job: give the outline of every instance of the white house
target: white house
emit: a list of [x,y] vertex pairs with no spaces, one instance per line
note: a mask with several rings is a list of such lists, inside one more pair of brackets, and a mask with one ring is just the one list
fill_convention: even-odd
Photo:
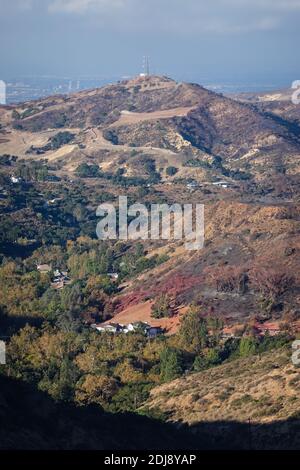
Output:
[[230,186],[230,183],[226,181],[219,181],[218,182],[214,182],[211,184],[218,187],[227,188]]
[[124,329],[123,328],[121,325],[113,323],[109,323],[111,324],[104,324],[100,325],[94,324],[93,323],[92,328],[97,330],[99,332],[106,332],[115,333],[120,332]]
[[194,181],[192,182],[187,183],[187,188],[190,189],[194,189],[198,187],[198,183]]
[[111,279],[116,280],[118,280],[119,276],[119,274],[117,273],[108,273],[108,275]]
[[132,332],[136,331],[140,329],[144,331],[150,326],[148,323],[140,322],[135,322],[127,325],[126,328],[129,332]]
[[10,179],[13,184],[17,184],[21,182],[21,178],[17,177],[16,177],[12,175],[10,178]]
[[92,324],[91,327],[101,333],[103,332],[107,332],[115,334],[118,333],[122,333],[127,334],[127,333],[140,331],[149,338],[154,338],[163,333],[162,327],[154,327],[144,322],[135,322],[127,325],[123,325],[114,323],[102,324]]

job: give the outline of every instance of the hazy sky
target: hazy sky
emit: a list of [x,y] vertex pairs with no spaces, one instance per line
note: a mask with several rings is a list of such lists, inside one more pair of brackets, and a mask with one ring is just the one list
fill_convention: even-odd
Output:
[[167,74],[176,78],[220,82],[225,80],[232,81],[280,83],[300,79],[299,61],[300,17],[300,0],[0,0],[1,13],[0,20],[1,55],[0,59],[0,78],[25,75],[96,76],[117,76],[134,74],[141,71],[142,56],[146,54],[151,57],[152,72]]

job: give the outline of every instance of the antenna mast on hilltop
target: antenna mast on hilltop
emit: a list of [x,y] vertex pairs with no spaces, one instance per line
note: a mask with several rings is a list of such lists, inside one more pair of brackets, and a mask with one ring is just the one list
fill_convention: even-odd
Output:
[[141,76],[149,76],[150,74],[150,60],[149,56],[144,56],[143,59],[143,74],[142,72]]

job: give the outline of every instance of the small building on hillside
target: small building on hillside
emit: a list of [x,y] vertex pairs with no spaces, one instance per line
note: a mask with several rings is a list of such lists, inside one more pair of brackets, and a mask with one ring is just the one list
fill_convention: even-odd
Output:
[[147,323],[141,322],[135,322],[127,325],[123,325],[116,323],[91,324],[91,327],[101,333],[104,332],[108,332],[113,334],[122,333],[126,334],[130,333],[139,332],[149,338],[155,338],[163,333],[163,329],[160,327],[152,326]]
[[244,331],[245,329],[245,325],[239,325],[227,326],[223,328],[221,336],[222,339],[239,338],[245,335],[250,335],[254,334],[256,336],[264,337],[265,335],[274,336],[281,334],[280,324],[276,322],[272,322],[260,323],[256,322],[256,323],[252,325],[251,330]]
[[55,269],[54,272],[54,277],[51,284],[51,287],[55,289],[61,289],[65,286],[71,284],[72,282],[71,278],[68,276],[68,272],[66,271],[61,272],[59,269]]
[[243,335],[245,327],[243,324],[233,324],[235,325],[228,326],[224,326],[224,327],[221,333],[221,338],[224,340],[232,338],[239,338]]
[[234,328],[232,327],[224,327],[221,334],[222,339],[226,339],[233,338],[235,337],[234,330]]
[[149,326],[146,330],[146,336],[149,338],[155,338],[160,335],[162,335],[164,331],[161,327],[157,327]]
[[261,336],[265,336],[267,334],[270,336],[275,336],[281,333],[281,331],[279,323],[275,322],[265,322],[267,323],[260,324],[256,323],[255,326],[256,329]]
[[188,188],[186,189],[192,190],[196,189],[198,187],[198,183],[195,181],[191,181],[193,182],[188,182],[186,186]]
[[51,272],[52,270],[52,266],[48,264],[40,264],[38,265],[37,266],[37,270],[41,273],[45,274]]
[[21,182],[23,180],[19,177],[17,177],[13,175],[10,177],[10,179],[13,184],[17,184]]
[[95,324],[91,325],[92,328],[97,330],[99,332],[107,332],[115,334],[123,331],[123,326],[116,323],[110,323],[108,324],[99,324],[101,325]]
[[107,274],[109,278],[113,280],[113,281],[117,281],[119,278],[119,274],[114,272],[110,273]]
[[218,182],[213,182],[212,185],[217,187],[228,188],[232,185],[229,182],[225,181],[216,181]]
[[124,327],[124,331],[125,333],[130,332],[143,331],[141,332],[145,333],[146,329],[150,327],[151,326],[147,323],[142,322],[138,321],[138,322],[131,323],[127,325]]

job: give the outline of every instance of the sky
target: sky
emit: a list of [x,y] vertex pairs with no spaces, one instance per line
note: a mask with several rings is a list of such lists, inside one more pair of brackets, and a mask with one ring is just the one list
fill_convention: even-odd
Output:
[[170,76],[180,80],[222,83],[251,82],[287,85],[300,78],[299,62],[300,16],[300,0],[4,0],[0,0],[0,78],[45,75],[68,77],[88,76],[117,77],[141,73],[143,55],[150,55],[151,72]]

